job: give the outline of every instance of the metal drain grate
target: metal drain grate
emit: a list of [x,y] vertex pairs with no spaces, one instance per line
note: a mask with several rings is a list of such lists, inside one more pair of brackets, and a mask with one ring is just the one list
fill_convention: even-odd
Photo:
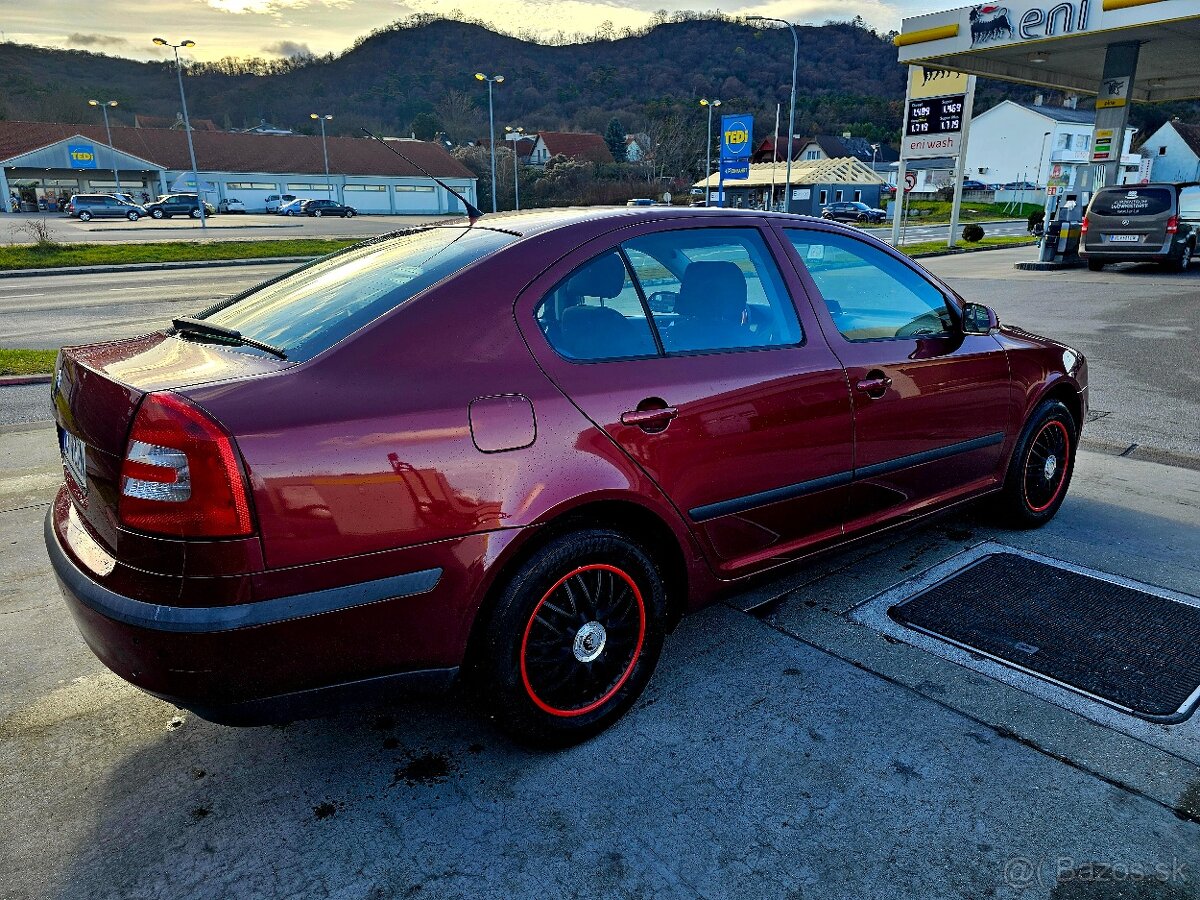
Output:
[[889,609],[888,616],[905,626],[997,660],[1092,697],[1131,714],[1154,721],[1177,722],[1189,716],[1200,697],[1200,608],[1126,586],[1009,553],[994,553]]

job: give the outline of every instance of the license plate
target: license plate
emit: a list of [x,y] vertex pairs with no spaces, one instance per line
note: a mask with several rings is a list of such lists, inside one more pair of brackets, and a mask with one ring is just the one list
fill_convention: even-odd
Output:
[[87,494],[86,462],[86,451],[85,444],[77,437],[64,429],[62,444],[62,455],[65,469],[83,496]]
[[1108,236],[1109,242],[1127,242],[1132,243],[1140,241],[1140,235],[1126,234],[1114,234]]

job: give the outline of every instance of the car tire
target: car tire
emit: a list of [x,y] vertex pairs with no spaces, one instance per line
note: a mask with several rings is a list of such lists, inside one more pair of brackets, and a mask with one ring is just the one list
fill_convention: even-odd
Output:
[[868,217],[863,214],[857,215],[856,221],[859,223],[864,223],[868,221]]
[[137,222],[141,216],[136,212],[130,211],[132,212],[127,213],[127,219],[132,222]]
[[93,217],[91,213],[86,211],[80,212],[78,217],[80,221],[85,222],[90,221]]
[[1178,272],[1186,273],[1190,267],[1194,254],[1194,247],[1190,241],[1183,246],[1180,256],[1173,264],[1173,269]]
[[314,211],[313,210],[312,216],[318,218],[323,216],[322,210],[318,209]]
[[1101,271],[1105,265],[1103,261],[1092,258],[1087,259],[1087,265],[1089,270],[1095,272]]
[[161,220],[165,217],[165,213],[160,209],[155,209],[151,211],[151,217],[156,220]]
[[658,661],[665,632],[666,597],[662,575],[654,561],[634,542],[615,530],[589,529],[559,535],[534,554],[505,584],[486,623],[475,669],[486,714],[519,742],[538,747],[562,747],[581,742],[604,730],[624,714],[644,690]]
[[346,218],[352,218],[356,215],[356,211],[352,209],[348,209],[343,216]]
[[188,214],[192,219],[199,219],[201,214],[200,210],[198,208],[190,211]]
[[1057,400],[1047,400],[1039,404],[1027,421],[1014,450],[1008,469],[1003,490],[998,499],[998,512],[1009,527],[1025,529],[1039,527],[1053,518],[1064,501],[1073,473],[1078,428],[1072,414],[1064,404]]

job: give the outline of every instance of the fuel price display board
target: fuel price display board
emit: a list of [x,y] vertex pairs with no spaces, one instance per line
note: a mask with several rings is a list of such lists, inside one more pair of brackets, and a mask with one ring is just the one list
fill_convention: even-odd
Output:
[[906,129],[907,136],[937,135],[961,132],[965,95],[960,94],[948,96],[909,101]]

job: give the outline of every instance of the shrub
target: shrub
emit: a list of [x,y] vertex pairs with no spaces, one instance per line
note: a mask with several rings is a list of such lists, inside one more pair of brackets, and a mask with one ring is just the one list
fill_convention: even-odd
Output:
[[1028,230],[1032,233],[1038,224],[1044,224],[1045,214],[1045,209],[1037,209],[1029,214],[1027,222]]
[[965,242],[976,243],[982,240],[985,234],[984,229],[978,224],[970,223],[963,228],[962,237]]

